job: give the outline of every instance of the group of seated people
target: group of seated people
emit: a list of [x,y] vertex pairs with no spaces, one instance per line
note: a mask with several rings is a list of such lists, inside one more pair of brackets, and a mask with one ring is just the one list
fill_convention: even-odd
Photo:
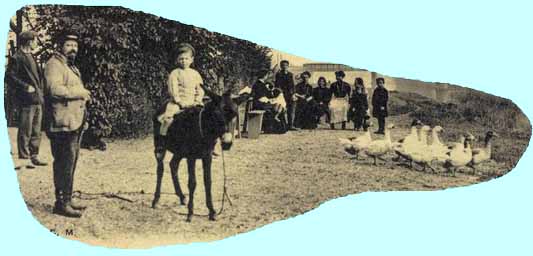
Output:
[[[368,111],[369,107],[367,93],[362,78],[356,78],[353,91],[351,85],[344,81],[345,73],[341,71],[334,72],[337,80],[328,86],[325,77],[318,77],[317,86],[313,88],[310,82],[311,72],[305,71],[299,75],[300,83],[294,84],[294,75],[288,71],[289,62],[284,60],[280,62],[280,71],[275,74],[274,80],[269,78],[273,76],[270,70],[265,70],[259,73],[258,78],[251,88],[241,91],[251,93],[251,100],[247,105],[247,110],[265,110],[264,127],[265,132],[273,131],[284,132],[288,130],[309,129],[315,129],[321,121],[321,117],[325,116],[325,121],[329,124],[331,129],[335,129],[336,124],[340,124],[342,129],[346,129],[346,123],[351,120],[354,124],[354,130],[367,129],[366,121],[370,118]],[[388,94],[383,86],[384,78],[377,78],[378,87],[372,97],[373,115],[378,119],[380,127],[377,133],[382,133],[384,124]]]

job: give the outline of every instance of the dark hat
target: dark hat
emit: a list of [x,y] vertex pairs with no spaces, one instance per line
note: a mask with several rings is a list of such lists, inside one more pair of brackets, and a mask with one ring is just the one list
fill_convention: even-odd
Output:
[[289,64],[289,61],[287,60],[281,60],[280,63],[280,65],[284,63]]
[[301,73],[300,76],[301,77],[305,75],[307,75],[309,79],[311,77],[311,73],[309,71],[305,71]]
[[58,38],[57,41],[62,44],[66,41],[72,40],[77,42],[79,41],[79,37],[78,37],[77,33],[73,32],[74,31],[66,30],[68,31],[64,31]]
[[385,79],[382,77],[378,77],[377,79],[376,77],[376,82],[380,81],[380,80],[384,83],[385,83]]
[[177,46],[177,50],[176,54],[178,55],[188,51],[190,51],[194,57],[195,53],[195,50],[193,46],[187,43],[181,43]]
[[24,41],[24,42],[29,41],[35,39],[36,35],[35,32],[31,31],[24,31],[19,34],[19,40]]
[[342,71],[337,71],[335,72],[335,76],[338,76],[344,78],[345,76],[345,72],[341,70]]

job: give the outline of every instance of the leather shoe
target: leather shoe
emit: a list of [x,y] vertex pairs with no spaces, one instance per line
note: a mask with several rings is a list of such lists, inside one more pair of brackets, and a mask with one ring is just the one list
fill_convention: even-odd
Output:
[[67,217],[76,218],[80,218],[82,215],[83,214],[79,211],[72,208],[70,204],[58,205],[57,203],[54,207],[53,212],[55,214],[61,215]]
[[35,157],[34,156],[31,160],[31,162],[33,165],[40,166],[45,166],[49,164],[45,162],[40,160],[39,158]]

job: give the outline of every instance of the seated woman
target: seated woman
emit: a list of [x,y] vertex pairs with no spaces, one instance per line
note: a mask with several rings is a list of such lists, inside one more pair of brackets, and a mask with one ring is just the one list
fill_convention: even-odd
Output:
[[295,86],[295,94],[294,94],[297,99],[296,104],[296,111],[295,122],[297,127],[305,129],[312,129],[316,128],[317,104],[313,97],[313,89],[309,82],[311,75],[307,70],[300,75],[300,78],[303,80]]
[[269,112],[274,112],[274,105],[270,102],[274,97],[273,93],[271,89],[269,89],[267,80],[270,74],[270,70],[263,70],[258,73],[258,77],[259,77],[256,81],[252,86],[251,97],[252,95],[252,109],[257,110],[263,110]]
[[326,117],[326,122],[329,123],[330,121],[330,117],[329,106],[332,96],[330,89],[327,87],[327,83],[325,78],[323,77],[319,77],[317,82],[318,86],[317,87],[313,89],[313,98],[317,104],[317,110],[315,123],[318,124],[320,121],[320,119],[325,113]]
[[[286,123],[285,118],[279,118],[287,112],[281,107],[285,104],[280,104],[279,97],[275,97],[275,91],[267,80],[271,74],[271,70],[263,70],[258,73],[258,78],[252,87],[251,93],[252,101],[252,110],[261,110],[265,111],[263,118],[262,127],[263,131],[267,133],[282,133],[286,132]],[[245,126],[247,122],[247,117],[245,117]],[[283,94],[281,94],[281,98],[283,98]]]

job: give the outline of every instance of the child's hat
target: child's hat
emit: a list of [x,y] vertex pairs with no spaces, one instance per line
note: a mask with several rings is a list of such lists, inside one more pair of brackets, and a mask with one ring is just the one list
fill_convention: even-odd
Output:
[[193,55],[195,55],[195,51],[194,47],[187,43],[180,43],[177,48],[177,53],[180,54],[187,51],[191,51]]

